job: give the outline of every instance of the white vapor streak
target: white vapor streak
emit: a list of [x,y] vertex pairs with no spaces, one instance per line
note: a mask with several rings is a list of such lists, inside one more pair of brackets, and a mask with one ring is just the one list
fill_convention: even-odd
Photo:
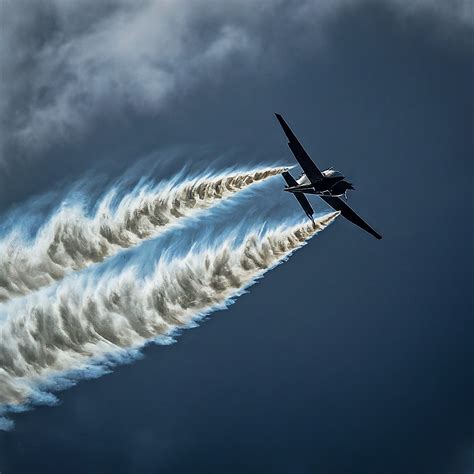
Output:
[[245,171],[208,175],[182,181],[174,180],[153,187],[144,186],[122,198],[117,208],[113,210],[112,205],[115,195],[113,190],[102,199],[94,215],[89,218],[81,206],[61,206],[49,221],[41,228],[33,242],[24,239],[19,230],[14,230],[0,241],[0,302],[29,293],[63,278],[68,272],[81,269],[101,261],[123,249],[128,248],[157,235],[161,231],[200,210],[205,209],[255,183],[281,173],[285,169],[275,167]]
[[110,360],[120,361],[124,353],[132,357],[147,341],[170,342],[177,329],[191,326],[204,316],[215,310],[224,308],[267,271],[283,261],[310,238],[331,223],[338,214],[333,212],[318,219],[313,227],[311,223],[290,227],[280,227],[264,233],[249,230],[241,241],[230,238],[219,245],[202,251],[191,250],[185,257],[158,259],[154,271],[142,280],[134,267],[129,267],[117,275],[94,276],[76,275],[64,281],[53,291],[37,293],[29,297],[12,301],[4,306],[0,318],[0,406],[10,410],[27,403],[51,401],[55,398],[47,393],[48,389],[59,389],[53,382],[59,380],[59,388],[68,380],[100,375],[102,367],[110,367]]

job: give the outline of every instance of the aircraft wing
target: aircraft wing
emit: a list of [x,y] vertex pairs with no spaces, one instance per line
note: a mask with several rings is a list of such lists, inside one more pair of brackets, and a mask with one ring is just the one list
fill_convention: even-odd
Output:
[[341,215],[347,219],[354,224],[358,226],[369,233],[373,236],[378,239],[382,239],[382,236],[379,234],[360,217],[341,199],[337,197],[320,195],[321,199],[322,199],[330,206],[336,210],[341,212]]
[[288,145],[293,153],[298,162],[306,175],[312,182],[320,180],[324,177],[322,174],[305,150],[281,115],[279,114],[275,114],[286,135],[288,139]]

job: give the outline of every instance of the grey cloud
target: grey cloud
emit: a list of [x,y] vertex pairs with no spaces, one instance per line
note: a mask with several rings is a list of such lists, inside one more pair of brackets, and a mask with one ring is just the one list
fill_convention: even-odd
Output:
[[[191,6],[182,1],[171,2],[165,1],[118,2],[110,9],[86,0],[78,2],[50,2],[40,6],[24,2],[7,2],[3,4],[2,48],[0,55],[4,80],[0,92],[0,115],[4,134],[9,138],[36,147],[42,147],[53,137],[66,137],[71,133],[79,133],[85,129],[88,121],[104,110],[116,115],[125,107],[144,112],[156,112],[170,94],[184,92],[201,78],[217,75],[219,66],[235,54],[248,54],[256,47],[247,31],[229,14],[230,8],[219,9],[216,2],[204,1],[196,2]],[[199,35],[198,27],[203,15],[212,15],[213,8],[218,18],[211,32],[205,35]]]
[[[282,0],[231,0],[224,2],[216,0],[196,0],[191,3],[184,0],[123,0],[96,2],[90,0],[68,1],[51,0],[39,2],[5,0],[0,6],[0,68],[2,75],[0,90],[0,162],[5,160],[7,145],[12,143],[38,152],[57,142],[87,132],[96,119],[118,118],[130,112],[155,115],[176,95],[186,94],[202,81],[219,81],[220,73],[236,58],[242,58],[247,65],[262,67],[266,64],[275,64],[276,49],[272,52],[272,38],[268,37],[272,22],[284,25],[293,41],[305,42],[308,34],[314,36],[320,29],[311,27],[344,8],[364,3],[358,0],[317,1],[305,0],[296,4]],[[385,0],[405,14],[433,14],[442,19],[472,25],[474,21],[468,0],[447,3],[434,0]]]

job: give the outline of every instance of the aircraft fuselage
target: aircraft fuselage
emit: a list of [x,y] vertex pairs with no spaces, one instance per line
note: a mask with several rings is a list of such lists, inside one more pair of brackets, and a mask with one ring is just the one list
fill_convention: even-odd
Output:
[[346,191],[350,189],[354,189],[351,183],[347,182],[342,174],[332,169],[329,169],[322,172],[323,175],[322,179],[310,181],[303,173],[302,177],[297,182],[297,186],[287,186],[284,190],[293,193],[299,193],[334,196],[340,196],[345,195]]

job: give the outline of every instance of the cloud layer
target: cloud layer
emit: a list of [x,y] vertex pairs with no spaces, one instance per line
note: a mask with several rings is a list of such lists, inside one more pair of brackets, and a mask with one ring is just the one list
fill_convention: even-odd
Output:
[[[275,56],[281,41],[290,41],[301,47],[315,47],[315,41],[305,41],[320,35],[322,22],[342,9],[365,4],[364,0],[302,1],[297,3],[280,0],[264,0],[257,2],[249,0],[198,0],[191,2],[183,0],[121,0],[97,2],[91,0],[30,2],[26,0],[5,0],[0,5],[0,68],[2,75],[0,86],[0,162],[13,158],[7,154],[13,145],[41,151],[54,144],[85,133],[100,120],[124,120],[130,112],[155,115],[174,98],[192,92],[194,86],[204,81],[211,84],[221,81],[234,68],[255,68],[276,67]],[[474,25],[473,12],[469,0],[446,2],[438,0],[385,0],[386,4],[394,7],[403,16],[428,14],[447,24]]]

